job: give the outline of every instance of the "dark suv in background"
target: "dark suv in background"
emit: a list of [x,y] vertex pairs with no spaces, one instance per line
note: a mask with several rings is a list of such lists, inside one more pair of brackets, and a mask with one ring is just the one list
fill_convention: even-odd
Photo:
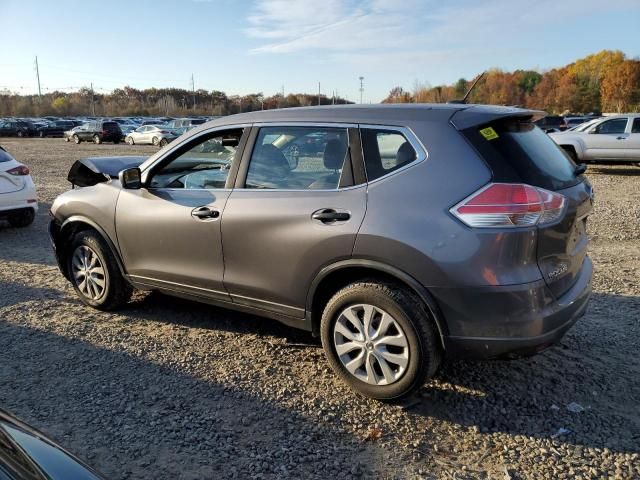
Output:
[[123,137],[122,131],[118,123],[114,121],[93,121],[85,123],[76,129],[71,137],[77,145],[83,141],[92,141],[97,144],[104,142],[120,143]]
[[4,120],[0,120],[0,136],[13,137],[11,136],[23,137],[27,137],[35,135],[37,131],[36,127],[30,122],[23,120],[8,119]]
[[490,105],[399,105],[318,107],[263,111],[230,116],[201,125],[149,158],[121,157],[87,159],[74,163],[68,177],[77,188],[61,195],[53,204],[50,230],[60,268],[84,303],[107,311],[127,303],[134,289],[153,290],[269,317],[320,336],[329,362],[337,374],[360,393],[378,399],[394,399],[411,393],[436,371],[443,356],[477,358],[509,357],[534,354],[558,341],[586,310],[593,267],[587,255],[586,219],[592,208],[592,189],[582,172],[551,139],[532,123],[542,113]]

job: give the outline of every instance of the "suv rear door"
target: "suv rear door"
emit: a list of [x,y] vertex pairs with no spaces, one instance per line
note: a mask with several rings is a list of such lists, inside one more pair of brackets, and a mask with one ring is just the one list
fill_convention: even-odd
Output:
[[[239,171],[236,186],[229,198],[222,220],[225,267],[224,284],[235,303],[299,319],[304,318],[306,298],[312,279],[325,265],[351,257],[356,235],[364,217],[366,206],[366,185],[361,174],[354,180],[352,161],[361,162],[360,146],[356,126],[332,124],[263,124],[254,128]],[[311,149],[301,147],[317,141],[320,137],[323,144]]]
[[585,258],[587,246],[586,221],[592,207],[592,187],[583,175],[575,176],[575,165],[564,152],[545,134],[534,126],[527,118],[509,117],[464,129],[464,134],[492,170],[492,182],[515,183],[524,183],[562,194],[566,201],[565,213],[557,222],[543,227],[537,226],[537,261],[543,277],[552,293],[558,297],[567,291],[577,280]]

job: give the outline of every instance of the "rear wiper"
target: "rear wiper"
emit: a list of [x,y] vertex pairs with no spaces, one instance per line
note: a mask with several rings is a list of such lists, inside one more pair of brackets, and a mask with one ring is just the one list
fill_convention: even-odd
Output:
[[577,176],[578,176],[586,172],[587,168],[587,165],[584,163],[583,163],[576,165],[576,167],[574,169],[574,175]]

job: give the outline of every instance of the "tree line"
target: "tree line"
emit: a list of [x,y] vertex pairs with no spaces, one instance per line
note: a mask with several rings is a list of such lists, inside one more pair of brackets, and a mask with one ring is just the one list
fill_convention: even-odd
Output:
[[316,105],[341,104],[352,103],[342,98],[315,94],[278,94],[266,97],[262,93],[228,96],[225,92],[200,89],[193,91],[175,88],[161,88],[137,89],[128,86],[114,90],[107,94],[96,93],[89,88],[83,88],[75,92],[64,92],[56,91],[42,95],[20,95],[0,90],[0,117],[78,116],[92,115],[101,116],[183,116],[198,115],[217,116],[257,110]]
[[[469,103],[475,103],[519,106],[544,110],[550,113],[631,112],[640,112],[640,60],[627,58],[623,52],[604,50],[576,61],[568,65],[541,73],[534,70],[517,70],[513,72],[507,72],[497,69],[490,69],[476,86],[469,97]],[[461,77],[454,85],[433,86],[417,83],[410,92],[398,86],[392,89],[384,102],[391,103],[439,103],[462,98],[473,83]]]

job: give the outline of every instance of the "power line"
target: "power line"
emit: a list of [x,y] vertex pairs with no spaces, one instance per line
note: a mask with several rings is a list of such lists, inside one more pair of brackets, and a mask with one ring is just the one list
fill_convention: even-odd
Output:
[[363,102],[363,98],[364,88],[363,83],[364,77],[362,76],[359,77],[360,83],[360,89],[359,87],[360,95],[360,104],[364,103]]

